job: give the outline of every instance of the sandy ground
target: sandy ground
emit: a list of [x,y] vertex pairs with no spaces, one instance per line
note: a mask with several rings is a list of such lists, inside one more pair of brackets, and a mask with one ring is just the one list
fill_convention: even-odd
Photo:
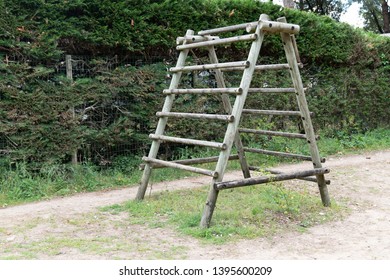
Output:
[[[315,226],[304,232],[292,232],[280,234],[271,237],[239,241],[222,245],[209,245],[166,228],[155,228],[131,224],[126,213],[114,215],[106,212],[98,211],[99,207],[122,203],[134,198],[137,191],[136,187],[101,192],[81,194],[73,196],[0,209],[0,259],[223,259],[385,259],[390,260],[390,150],[357,155],[334,157],[329,158],[324,166],[329,167],[332,172],[326,177],[332,182],[329,188],[330,196],[336,200],[346,199],[350,212],[344,219]],[[169,190],[200,187],[209,184],[210,178],[196,177],[169,182],[153,184],[153,193],[164,190]],[[240,172],[233,172],[225,175],[225,180],[241,178]],[[287,165],[279,167],[286,170],[298,168],[297,165]],[[302,184],[302,181],[289,181],[289,184]]]

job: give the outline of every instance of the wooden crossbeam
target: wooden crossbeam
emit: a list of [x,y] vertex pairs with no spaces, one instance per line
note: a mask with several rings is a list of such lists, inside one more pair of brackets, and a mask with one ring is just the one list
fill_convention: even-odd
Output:
[[242,70],[249,67],[250,63],[249,61],[239,61],[235,62],[217,63],[213,64],[195,65],[190,66],[178,67],[173,67],[168,70],[173,73],[176,72],[182,71],[183,72],[198,71],[209,70],[222,69],[220,70],[227,69],[236,69],[238,68]]
[[[275,170],[271,169],[265,169],[260,167],[254,166],[249,166],[249,170],[254,171],[265,172],[263,171],[268,172],[272,174],[284,174],[285,172]],[[318,180],[316,178],[310,177],[304,177],[300,178],[296,178],[296,179],[313,182],[318,183]],[[328,185],[330,184],[330,180],[325,180],[326,184]]]
[[236,43],[234,42],[251,41],[255,41],[257,38],[257,34],[247,34],[249,35],[244,35],[219,39],[215,39],[213,40],[195,43],[182,45],[177,46],[176,49],[180,51],[181,50],[192,49],[202,47],[208,47],[218,45]]
[[170,94],[225,94],[223,93],[230,94],[240,95],[243,91],[242,88],[197,88],[195,89],[169,89],[163,90],[163,94],[169,95]]
[[170,117],[181,118],[200,119],[216,120],[230,122],[234,121],[234,116],[232,115],[211,114],[209,114],[191,113],[171,112],[158,112],[157,111],[156,116],[161,117]]
[[155,163],[156,165],[174,168],[189,171],[200,174],[209,176],[215,178],[218,176],[218,173],[214,171],[209,170],[197,167],[194,167],[177,163],[156,159],[155,158],[143,157],[142,160],[150,164],[152,168]]
[[316,175],[325,174],[331,171],[327,168],[317,168],[317,169],[288,173],[279,174],[272,176],[264,176],[244,179],[238,180],[214,183],[214,189],[219,190],[228,189],[238,187],[248,186],[272,182],[296,179]]
[[226,149],[226,145],[225,143],[221,143],[209,141],[191,139],[187,138],[174,137],[162,135],[150,134],[149,137],[150,138],[154,140],[166,141],[167,142],[180,143],[185,144],[202,146],[224,150]]
[[266,135],[275,136],[279,136],[283,137],[292,138],[306,139],[306,135],[304,134],[297,133],[283,132],[278,131],[260,130],[244,128],[240,128],[239,131],[239,132],[244,133],[248,133]]

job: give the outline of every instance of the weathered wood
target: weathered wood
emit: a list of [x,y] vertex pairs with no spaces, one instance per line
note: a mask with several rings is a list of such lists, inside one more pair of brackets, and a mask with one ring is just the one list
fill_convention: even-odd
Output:
[[246,23],[229,26],[222,27],[206,30],[202,30],[198,32],[198,35],[204,36],[205,35],[217,34],[220,33],[229,32],[241,30],[246,30],[247,26],[250,24],[257,24],[257,22],[252,22],[250,23]]
[[[237,150],[237,155],[238,153],[241,168],[244,178],[250,177],[250,173],[244,151],[243,146],[239,133],[237,132],[234,139],[234,144]],[[221,97],[224,109],[227,114],[231,114],[232,108],[228,94],[222,94]],[[216,68],[215,73],[215,77],[217,84],[217,86],[221,88],[225,88],[226,86],[222,71]],[[208,48],[209,52],[209,58],[212,63],[218,63],[218,60],[215,49],[213,46]],[[220,176],[222,180],[224,174],[223,172]],[[251,64],[249,62],[248,66]]]
[[190,44],[180,45],[175,48],[180,51],[181,50],[197,48],[204,47],[219,45],[225,44],[229,44],[237,42],[248,41],[253,41],[257,39],[257,35],[255,34],[247,34],[249,35],[244,35],[219,39],[218,39]]
[[235,62],[220,63],[210,64],[198,65],[179,67],[173,67],[168,70],[173,73],[176,72],[180,71],[184,72],[197,71],[207,70],[222,69],[232,69],[239,68],[243,69],[249,67],[249,61],[239,61]]
[[246,133],[250,133],[263,135],[278,136],[290,138],[293,138],[306,139],[306,135],[304,134],[294,133],[286,132],[274,131],[264,130],[260,130],[244,128],[241,128],[240,127],[239,132]]
[[[260,167],[252,166],[251,166],[248,168],[252,171],[256,171],[263,172],[263,171],[268,172],[272,174],[283,174],[287,172],[284,172],[278,171],[271,169],[264,169]],[[310,177],[304,177],[300,178],[296,178],[296,179],[301,180],[312,182],[318,183],[316,182],[318,182],[316,178]],[[330,180],[326,180],[326,184],[328,185],[330,184]]]
[[[272,110],[264,110],[248,109],[244,109],[243,112],[244,114],[263,115],[272,115],[297,116],[301,116],[301,112],[299,111],[290,111]],[[314,113],[310,112],[310,115],[314,115]]]
[[[301,112],[301,118],[304,129],[307,136],[307,140],[313,164],[315,168],[322,168],[322,160],[319,153],[315,135],[306,99],[302,81],[299,70],[297,62],[296,51],[294,47],[294,43],[292,38],[289,34],[281,33],[281,37],[283,42],[283,46],[286,54],[287,61],[290,66],[290,74],[295,88],[297,93],[296,95],[298,106]],[[323,174],[318,174],[320,175],[316,175],[317,180],[322,202],[324,206],[330,206],[330,198],[328,192],[327,186],[325,182],[325,178]],[[286,18],[279,18],[278,21],[284,23],[286,22]]]
[[[191,159],[187,159],[171,161],[171,162],[180,164],[185,165],[191,165],[200,164],[217,162],[219,158],[219,156],[212,156],[214,157],[199,158]],[[154,163],[153,166],[154,169],[167,167],[166,166],[160,165],[158,163]],[[231,155],[230,157],[229,155],[229,160],[238,160],[240,156],[236,155]],[[139,168],[142,170],[144,169],[145,165],[146,164],[140,164]]]
[[[143,200],[148,184],[151,174],[152,170],[149,164],[146,164],[141,180],[141,183],[138,189],[135,200]],[[170,112],[172,107],[175,96],[173,95],[168,95],[165,99],[163,107],[162,112]],[[158,122],[155,134],[161,135],[163,134],[167,123],[168,118],[160,118]],[[152,142],[152,144],[149,153],[148,158],[156,158],[159,148],[160,142],[156,140]],[[170,90],[175,89],[178,87],[181,77],[181,72],[173,74],[169,88]],[[176,67],[184,67],[186,59],[188,55],[189,50],[185,50],[180,53],[177,62]],[[194,31],[188,29],[185,36],[190,36],[194,34]],[[183,43],[186,44],[186,42]]]
[[218,176],[217,172],[201,168],[180,164],[173,162],[166,161],[153,158],[145,157],[143,157],[142,160],[148,163],[153,169],[153,165],[156,164],[162,166],[174,168],[188,171],[213,177],[214,178]]
[[239,95],[243,92],[242,88],[197,88],[195,89],[169,89],[163,90],[163,94],[169,95],[174,94],[222,94],[222,93]]
[[[226,143],[227,147],[225,151],[220,152],[220,157],[216,166],[216,171],[218,172],[219,176],[213,180],[213,183],[222,181],[224,172],[227,166],[228,160],[232,147],[237,135],[238,124],[240,123],[241,115],[252,79],[255,67],[260,51],[264,37],[264,33],[257,27],[254,35],[256,35],[256,39],[252,42],[247,61],[250,61],[250,66],[244,70],[240,84],[240,88],[243,90],[242,94],[237,96],[234,103],[231,114],[235,116],[235,120],[228,124],[223,143]],[[216,203],[219,191],[211,187],[205,205],[200,223],[200,227],[205,228],[209,227]]]
[[161,117],[170,117],[181,118],[200,119],[218,120],[222,121],[231,122],[234,120],[234,116],[232,115],[209,114],[191,113],[170,112],[158,112],[157,111],[156,116]]
[[207,41],[212,40],[219,39],[219,37],[217,36],[207,36],[191,35],[193,36],[189,36],[177,37],[176,42],[177,45],[183,44],[184,40],[188,44],[199,42]]
[[[267,150],[263,149],[251,148],[244,148],[244,151],[248,152],[257,153],[275,156],[285,157],[294,158],[302,160],[312,161],[312,157],[310,156],[303,155],[290,153],[274,151]],[[321,158],[321,162],[325,162],[325,158]]]
[[217,190],[221,190],[226,189],[238,187],[248,186],[267,183],[273,182],[280,181],[295,179],[316,175],[328,173],[331,171],[327,168],[318,168],[310,170],[296,172],[279,174],[272,176],[264,176],[244,179],[232,181],[220,182],[214,184],[214,188]]
[[249,93],[294,93],[296,92],[295,88],[250,88],[249,91]]
[[162,135],[152,134],[151,133],[148,137],[154,140],[164,141],[169,142],[186,144],[191,145],[195,145],[202,146],[219,149],[224,151],[227,147],[225,143],[220,143],[208,141],[191,139],[185,138],[174,137]]
[[300,30],[300,26],[299,25],[280,22],[270,21],[265,20],[261,20],[255,23],[251,23],[247,24],[246,29],[247,32],[250,32],[258,26],[260,26],[261,30],[266,31],[270,33],[278,33],[282,32],[288,34],[298,34]]
[[287,70],[289,69],[289,65],[287,64],[271,64],[269,65],[256,65],[255,70],[256,71],[276,70]]
[[[255,71],[266,71],[270,70],[271,71],[284,70],[288,70],[290,69],[288,64],[270,64],[268,65],[256,65],[255,67]],[[242,67],[239,67],[235,68],[226,68],[221,70],[225,72],[229,71],[233,71],[244,70],[244,68]]]

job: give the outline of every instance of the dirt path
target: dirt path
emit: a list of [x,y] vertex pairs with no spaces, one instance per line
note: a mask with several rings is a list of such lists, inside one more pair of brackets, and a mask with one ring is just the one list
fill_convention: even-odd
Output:
[[[332,168],[328,177],[332,182],[329,189],[331,197],[337,199],[347,198],[351,213],[343,220],[315,226],[302,233],[295,232],[278,235],[271,238],[260,238],[235,242],[220,246],[204,244],[193,238],[181,235],[169,229],[153,228],[130,224],[126,213],[114,215],[96,210],[100,207],[124,202],[135,197],[136,187],[103,192],[83,194],[24,205],[0,209],[0,258],[45,259],[187,259],[390,259],[390,150],[359,155],[329,158],[325,166]],[[209,178],[196,177],[153,185],[153,193],[158,191],[198,187],[209,184]],[[226,180],[242,177],[240,171],[225,175]],[[289,165],[280,167],[287,170],[295,167]]]

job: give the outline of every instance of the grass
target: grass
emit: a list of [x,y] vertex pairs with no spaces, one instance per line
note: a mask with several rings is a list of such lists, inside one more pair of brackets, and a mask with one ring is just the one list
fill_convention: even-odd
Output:
[[159,193],[147,198],[143,202],[130,201],[122,205],[114,205],[100,209],[114,214],[125,211],[129,214],[129,223],[140,224],[152,227],[170,227],[182,233],[199,239],[208,242],[219,244],[243,238],[268,237],[285,230],[303,231],[308,227],[342,217],[347,211],[346,207],[333,201],[331,208],[323,208],[319,196],[312,194],[307,189],[291,190],[278,183],[227,190],[220,193],[214,214],[211,227],[206,229],[199,228],[199,224],[205,199],[208,191],[207,187],[189,190]]
[[[132,159],[123,159],[118,166],[107,170],[99,170],[96,166],[86,165],[51,165],[43,166],[38,173],[30,171],[25,163],[12,164],[3,158],[0,162],[0,207],[51,198],[58,196],[65,196],[77,193],[103,190],[138,184],[142,174]],[[318,143],[320,152],[324,156],[339,154],[357,153],[363,151],[386,149],[390,148],[390,129],[378,129],[367,133],[349,135],[341,132],[332,134],[328,133]],[[275,137],[270,141],[266,138],[260,141],[265,149],[307,154],[307,146],[305,142],[298,139],[287,139]],[[158,169],[153,172],[152,182],[168,181],[195,175],[193,173],[172,169]],[[272,166],[284,162],[291,162],[292,160],[284,159],[268,156],[260,156],[248,153],[247,158],[252,165],[264,166]],[[229,170],[239,169],[239,164],[236,160],[228,165]],[[200,154],[191,156],[210,156],[216,154],[208,150]],[[181,153],[191,157],[190,151],[186,150]],[[213,169],[213,165],[208,164],[202,167]]]

